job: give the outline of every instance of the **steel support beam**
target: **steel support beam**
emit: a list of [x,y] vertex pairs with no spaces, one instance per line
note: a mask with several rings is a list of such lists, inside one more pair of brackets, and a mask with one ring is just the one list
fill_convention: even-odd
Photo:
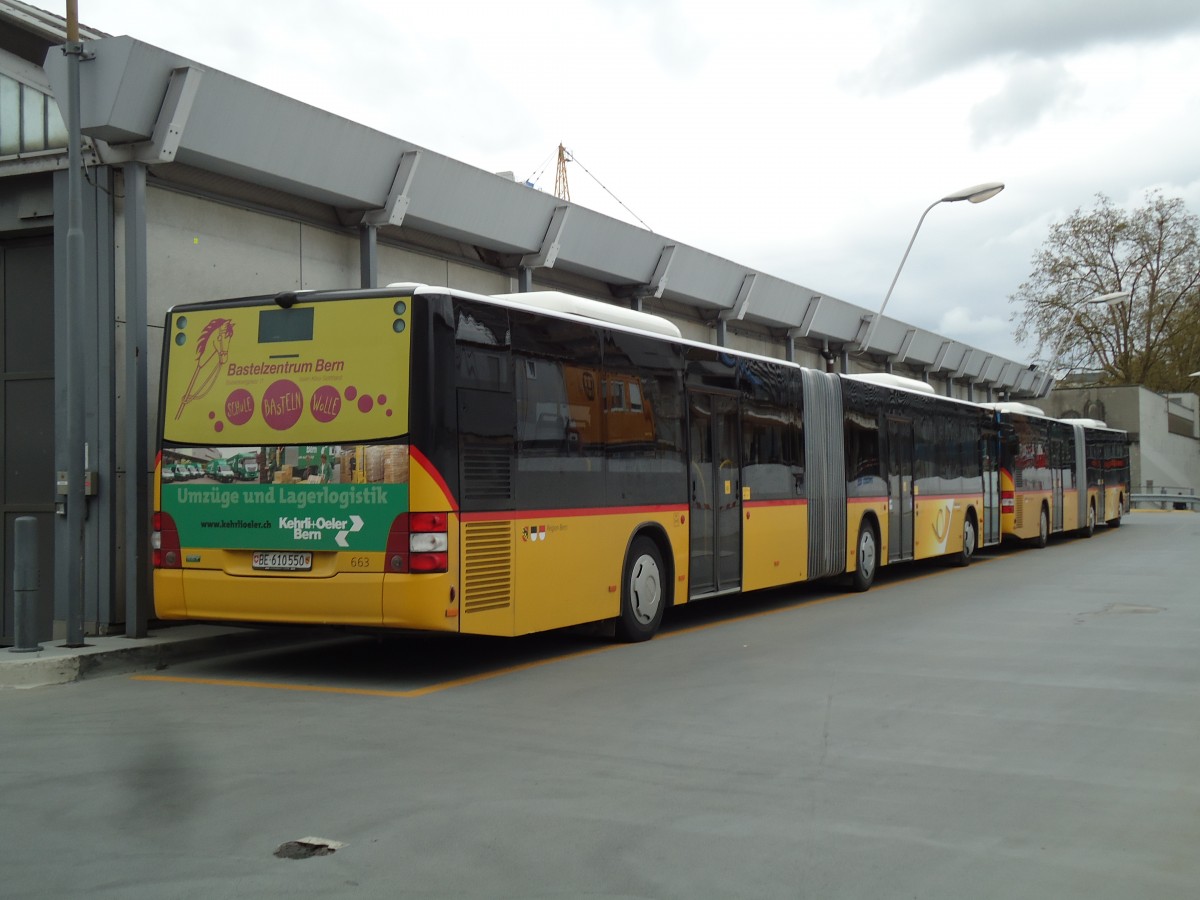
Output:
[[749,307],[750,299],[757,275],[753,273],[747,273],[743,279],[733,305],[730,309],[720,312],[721,321],[735,320],[740,322],[744,317]]
[[377,286],[378,276],[377,226],[363,222],[359,227],[360,271],[360,288],[373,288]]
[[173,69],[170,75],[165,96],[149,141],[129,144],[113,145],[98,141],[104,148],[101,155],[105,163],[111,164],[136,161],[148,164],[167,163],[173,162],[181,142],[203,74],[202,70],[189,66]]
[[124,203],[123,207],[125,251],[124,272],[125,280],[124,403],[123,420],[125,481],[124,486],[125,613],[126,637],[146,637],[149,614],[148,556],[149,476],[146,424],[148,420],[147,384],[147,230],[145,210],[146,186],[146,165],[139,163],[130,163],[124,166]]
[[560,205],[555,208],[545,234],[541,248],[537,253],[527,255],[521,261],[521,266],[532,268],[552,268],[561,249],[561,238],[571,207],[564,205]]
[[634,299],[638,305],[631,307],[640,310],[642,305],[642,300],[647,297],[661,298],[667,286],[671,264],[676,250],[676,245],[669,244],[663,246],[654,270],[648,283],[640,290],[635,292]]
[[421,155],[421,150],[406,151],[401,155],[388,195],[383,206],[379,209],[369,210],[363,214],[362,224],[377,227],[387,225],[399,227],[402,223],[410,202],[410,191]]

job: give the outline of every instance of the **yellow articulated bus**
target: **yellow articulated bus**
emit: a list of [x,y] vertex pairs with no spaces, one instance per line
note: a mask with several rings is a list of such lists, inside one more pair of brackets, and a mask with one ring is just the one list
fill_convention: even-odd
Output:
[[1090,538],[1099,522],[1117,528],[1128,509],[1130,489],[1129,439],[1125,432],[1108,428],[1104,422],[1092,419],[1052,419],[1039,408],[1020,403],[1006,402],[987,405],[996,411],[1001,465],[1002,527],[1003,535],[1024,540],[1044,548],[1051,534],[1074,532]]
[[[161,619],[321,624],[511,636],[612,619],[624,640],[645,640],[657,631],[666,608],[700,599],[839,575],[866,591],[881,565],[940,556],[961,563],[1002,536],[996,414],[979,406],[938,396],[919,383],[883,376],[845,377],[687,340],[665,319],[552,292],[489,297],[411,283],[381,289],[291,293],[175,307],[166,318],[153,542],[155,607]],[[205,474],[187,481],[166,477],[172,460],[196,460]]]

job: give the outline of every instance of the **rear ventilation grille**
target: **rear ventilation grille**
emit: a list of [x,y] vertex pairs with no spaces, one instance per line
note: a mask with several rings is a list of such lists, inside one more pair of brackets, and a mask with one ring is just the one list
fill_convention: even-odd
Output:
[[481,522],[465,524],[464,578],[463,583],[463,609],[466,614],[510,607],[512,600],[512,544],[513,524],[509,522]]
[[511,500],[512,492],[512,444],[464,446],[462,464],[464,500],[467,505]]

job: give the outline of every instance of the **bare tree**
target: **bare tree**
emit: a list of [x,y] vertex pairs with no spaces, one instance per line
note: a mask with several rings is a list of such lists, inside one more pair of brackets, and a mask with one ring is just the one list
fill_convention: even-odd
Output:
[[[1145,205],[1129,212],[1116,208],[1108,197],[1098,193],[1094,210],[1077,209],[1066,221],[1052,225],[1046,241],[1033,257],[1033,273],[1009,300],[1020,307],[1010,316],[1018,341],[1034,340],[1038,356],[1059,375],[1082,368],[1098,371],[1105,383],[1140,384],[1158,391],[1185,390],[1189,372],[1200,368],[1200,262],[1199,221],[1178,198],[1166,199],[1157,191],[1147,193]],[[1130,301],[1117,306],[1088,306],[1087,300],[1120,291],[1130,291]]]

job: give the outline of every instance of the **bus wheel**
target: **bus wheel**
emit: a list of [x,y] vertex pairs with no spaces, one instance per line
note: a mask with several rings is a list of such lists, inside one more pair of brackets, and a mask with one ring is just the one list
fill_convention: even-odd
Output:
[[1047,509],[1044,505],[1041,509],[1039,521],[1039,531],[1038,536],[1034,539],[1035,545],[1039,548],[1047,547],[1049,535],[1049,518]]
[[1081,536],[1085,538],[1089,538],[1093,536],[1096,524],[1096,512],[1094,503],[1088,503],[1088,509],[1086,526],[1081,531]]
[[851,584],[853,591],[864,592],[870,588],[874,580],[878,565],[878,543],[874,529],[869,520],[865,520],[861,523],[856,548],[856,567],[851,576]]
[[969,564],[974,554],[977,536],[974,518],[969,512],[964,516],[963,537],[962,549],[952,556],[952,564],[959,567],[964,567]]
[[664,567],[659,550],[654,542],[645,536],[638,536],[632,543],[626,557],[622,585],[621,611],[617,621],[617,632],[620,639],[627,642],[638,642],[650,639],[657,631],[661,623],[666,603],[664,576]]
[[1112,528],[1116,528],[1120,526],[1121,522],[1121,517],[1118,512],[1118,516],[1115,518],[1106,522],[1107,527]]

